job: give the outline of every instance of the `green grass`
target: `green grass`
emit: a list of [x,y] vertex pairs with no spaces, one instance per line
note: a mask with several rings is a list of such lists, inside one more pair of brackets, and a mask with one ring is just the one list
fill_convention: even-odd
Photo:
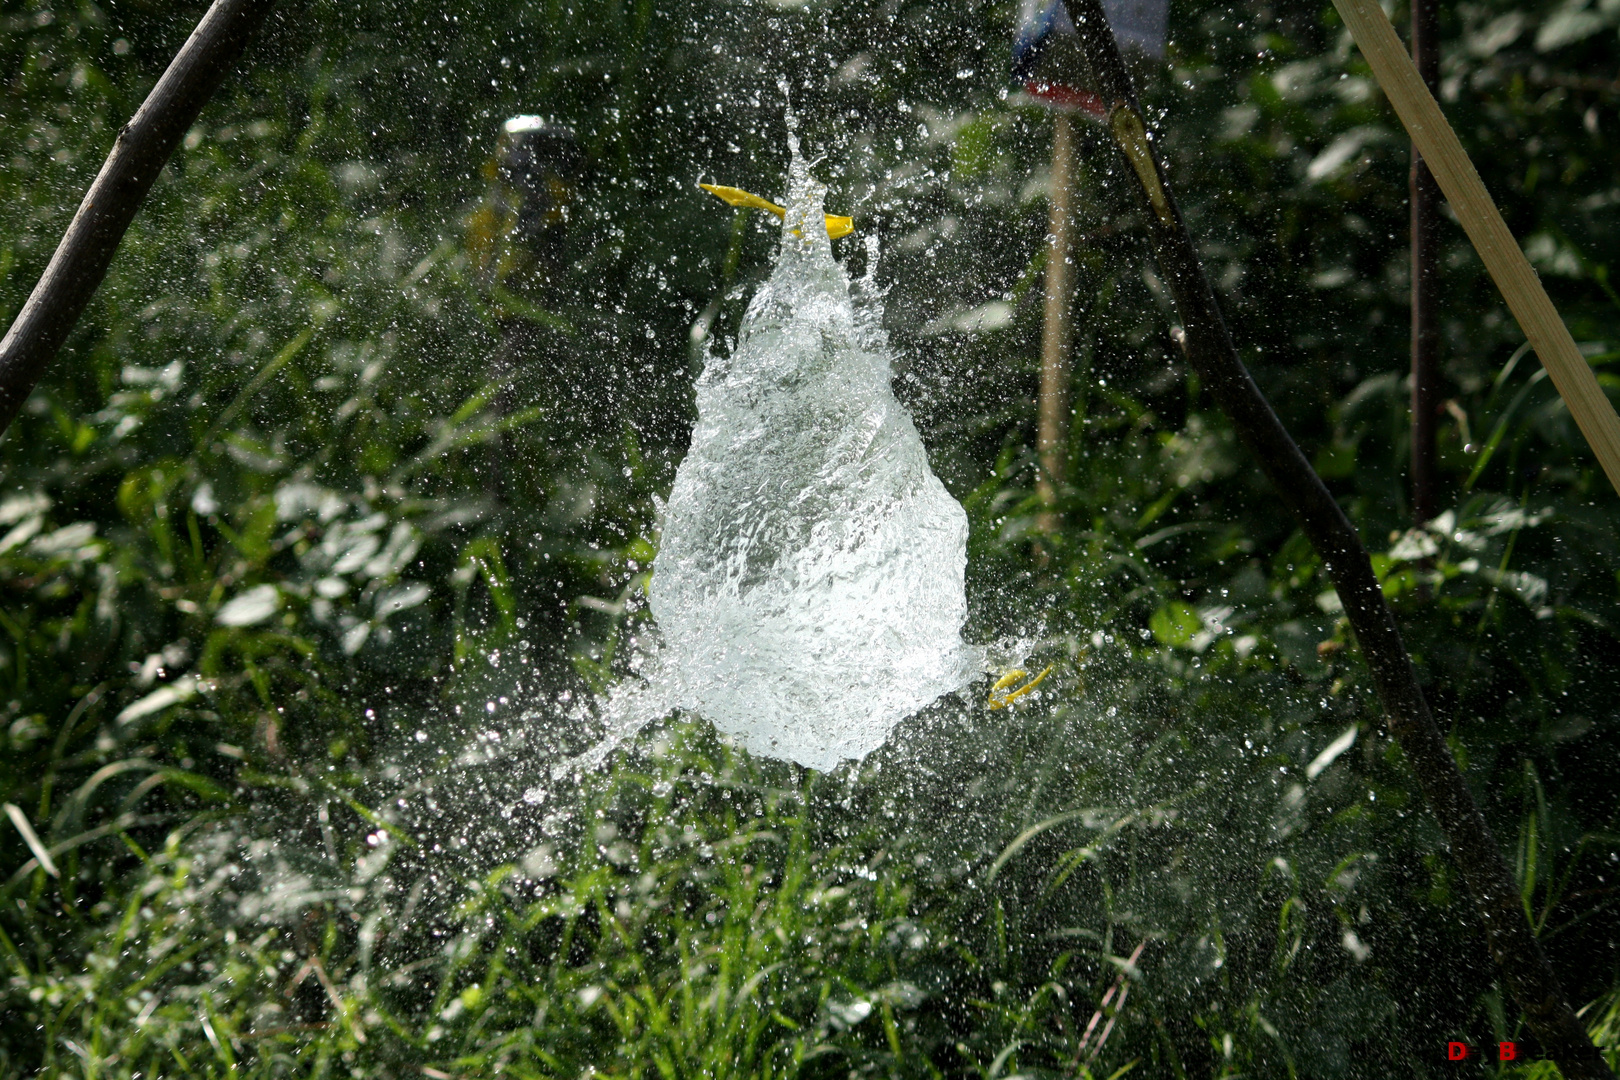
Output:
[[[128,866],[94,903],[70,884],[93,876],[67,852],[61,882],[36,869],[13,884],[21,918],[10,919],[8,1008],[32,1030],[42,1076],[407,1075],[623,1076],[906,1075],[1194,1075],[1207,1069],[1332,1074],[1363,1055],[1396,1069],[1405,1055],[1377,1050],[1366,1032],[1420,1039],[1379,983],[1401,971],[1399,893],[1374,846],[1388,848],[1405,812],[1374,822],[1358,807],[1314,806],[1354,795],[1342,765],[1303,806],[1273,781],[1282,747],[1225,751],[1184,727],[1164,728],[1101,703],[1125,699],[1126,679],[1099,672],[1087,694],[1074,673],[1031,710],[948,709],[907,727],[866,769],[827,776],[731,751],[701,722],[657,726],[596,775],[557,777],[525,757],[518,728],[492,722],[515,746],[494,754],[477,730],[377,756],[385,766],[347,781],[243,769],[236,812],[193,812],[150,851],[137,844],[140,793],[104,808]],[[1378,960],[1359,961],[1336,940],[1350,927]],[[1612,1010],[1597,1009],[1595,1029],[1612,1045]],[[82,787],[65,804],[96,806]],[[1293,808],[1296,832],[1274,827]]]

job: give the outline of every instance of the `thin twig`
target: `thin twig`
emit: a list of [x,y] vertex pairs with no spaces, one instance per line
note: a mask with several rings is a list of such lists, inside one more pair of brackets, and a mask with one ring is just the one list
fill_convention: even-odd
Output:
[[[1144,938],[1126,961],[1124,967],[1092,1016],[1076,1048],[1075,1058],[1078,1065],[1079,1054],[1085,1050],[1093,1031],[1107,1012],[1108,1018],[1096,1044],[1086,1058],[1085,1064],[1088,1068],[1100,1053],[1111,1032],[1129,993],[1128,976],[1148,943]],[[1120,994],[1118,1001],[1110,1012],[1109,1005],[1116,993]]]
[[1509,308],[1543,364],[1614,489],[1620,490],[1620,419],[1500,213],[1456,135],[1401,44],[1392,24],[1376,0],[1334,0],[1335,6],[1447,200]]
[[1110,109],[1107,125],[1134,175],[1154,256],[1171,290],[1185,330],[1187,359],[1233,424],[1325,564],[1374,681],[1391,733],[1401,746],[1430,809],[1447,838],[1453,858],[1470,889],[1501,977],[1545,1051],[1571,1079],[1613,1077],[1562,995],[1561,988],[1524,915],[1511,872],[1429,710],[1412,663],[1359,535],[1283,425],[1239,358],[1144,121],[1124,63],[1099,0],[1066,0],[1100,96]]
[[[1412,516],[1415,525],[1423,526],[1438,513],[1437,430],[1441,405],[1439,361],[1440,341],[1437,312],[1440,191],[1416,143],[1412,144],[1409,177],[1411,268],[1411,470]],[[1439,27],[1438,0],[1412,0],[1410,38],[1413,62],[1432,94],[1437,90],[1439,79]]]
[[125,125],[40,280],[0,345],[0,433],[4,432],[68,336],[103,279],[124,233],[171,154],[272,8],[276,0],[215,0],[133,118]]
[[[340,1018],[348,1019],[346,1005],[341,995],[329,977],[319,958],[311,956],[308,962]],[[347,1028],[358,1043],[363,1044],[368,1040],[360,1026],[352,1023],[345,1023]]]

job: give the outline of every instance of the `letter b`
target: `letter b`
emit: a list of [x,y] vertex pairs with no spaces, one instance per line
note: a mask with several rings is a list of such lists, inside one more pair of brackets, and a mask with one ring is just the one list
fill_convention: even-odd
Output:
[[1468,1056],[1468,1048],[1466,1044],[1459,1042],[1452,1041],[1447,1043],[1447,1052],[1448,1060],[1455,1061],[1460,1061],[1465,1060]]
[[1517,1048],[1515,1043],[1510,1041],[1504,1041],[1499,1043],[1499,1061],[1515,1061],[1517,1057]]

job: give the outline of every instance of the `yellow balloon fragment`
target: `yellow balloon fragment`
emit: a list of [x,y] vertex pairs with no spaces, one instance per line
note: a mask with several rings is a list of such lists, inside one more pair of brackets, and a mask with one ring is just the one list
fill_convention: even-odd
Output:
[[1054,669],[1054,665],[1049,665],[1036,676],[1009,692],[1002,693],[1029,674],[1023,669],[1015,668],[1002,675],[992,686],[986,704],[989,709],[994,710],[1008,707],[1012,702],[1034,690]]
[[[709,192],[732,206],[764,210],[781,219],[785,219],[785,208],[744,190],[733,187],[700,183],[699,187]],[[851,217],[825,214],[825,222],[829,238],[836,239],[846,236],[853,232],[853,222]]]

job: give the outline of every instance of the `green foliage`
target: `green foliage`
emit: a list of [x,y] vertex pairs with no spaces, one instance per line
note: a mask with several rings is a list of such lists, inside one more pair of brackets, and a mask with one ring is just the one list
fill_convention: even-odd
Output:
[[[0,790],[34,835],[0,822],[0,1076],[482,1075],[1351,1076],[1438,1073],[1445,1039],[1525,1039],[1513,1005],[1496,990],[1470,906],[1392,742],[1319,563],[1179,359],[1170,308],[1103,140],[1084,134],[1073,439],[1052,528],[1033,482],[1047,116],[1001,94],[1010,5],[407,4],[379,10],[318,1],[286,7],[166,170],[84,321],[0,448]],[[1620,506],[1457,231],[1444,260],[1446,514],[1413,529],[1405,503],[1405,141],[1327,6],[1175,7],[1170,64],[1144,78],[1180,197],[1246,360],[1363,532],[1450,740],[1518,874],[1526,913],[1601,1046],[1620,1055],[1616,911]],[[685,445],[693,365],[724,344],[771,252],[771,230],[694,190],[698,175],[776,194],[784,160],[780,73],[841,209],[883,242],[890,331],[908,366],[896,377],[941,475],[971,513],[971,635],[1053,675],[1005,711],[946,701],[905,725],[870,762],[825,776],[745,757],[693,719],[656,726],[577,779],[565,764],[594,734],[581,705],[633,663],[658,507]],[[1607,389],[1620,392],[1620,308],[1605,260],[1619,238],[1612,4],[1487,2],[1447,10],[1443,102]],[[109,144],[202,7],[27,2],[0,11],[8,80],[0,98],[0,311],[17,311]],[[502,118],[541,111],[575,126],[583,162],[566,220],[537,243],[493,157]]]

